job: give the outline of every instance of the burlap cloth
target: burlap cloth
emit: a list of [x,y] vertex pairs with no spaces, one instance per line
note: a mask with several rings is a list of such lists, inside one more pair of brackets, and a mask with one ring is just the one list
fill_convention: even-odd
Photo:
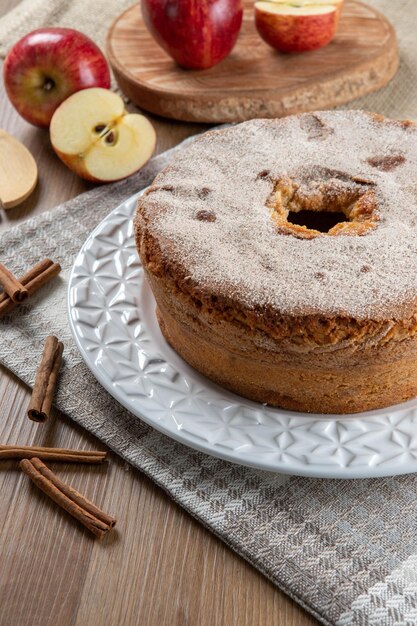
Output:
[[[389,479],[343,481],[308,479],[272,475],[230,464],[191,450],[158,433],[124,410],[101,388],[82,361],[72,340],[66,319],[65,302],[68,275],[75,255],[94,226],[124,199],[150,182],[158,171],[172,158],[177,148],[154,159],[138,174],[120,183],[95,189],[2,235],[0,243],[0,259],[18,274],[47,254],[62,264],[63,271],[60,279],[33,298],[30,305],[23,307],[12,318],[1,323],[0,360],[29,385],[33,383],[35,359],[27,360],[27,354],[40,354],[43,339],[52,332],[61,337],[66,345],[66,358],[56,405],[77,422],[100,438],[125,459],[148,475],[180,504],[323,623],[343,625],[408,626],[417,624],[417,479],[414,475]],[[17,8],[0,21],[0,52],[4,53],[22,34],[38,26],[55,24],[78,27],[102,44],[109,23],[131,0],[24,0]],[[417,0],[373,0],[372,4],[384,11],[396,26],[401,48],[401,68],[396,78],[382,91],[355,102],[353,106],[374,110],[395,117],[417,118]]]

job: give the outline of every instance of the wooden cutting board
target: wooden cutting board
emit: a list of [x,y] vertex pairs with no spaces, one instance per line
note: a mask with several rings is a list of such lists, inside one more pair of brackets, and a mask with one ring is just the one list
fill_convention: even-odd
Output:
[[351,1],[344,5],[337,36],[331,44],[318,51],[296,55],[280,54],[265,44],[256,32],[253,15],[253,0],[244,0],[245,11],[242,29],[232,54],[214,68],[202,71],[182,70],[156,43],[147,30],[142,18],[138,3],[121,14],[112,25],[107,38],[107,54],[120,88],[135,103],[143,109],[162,116],[185,121],[217,123],[241,121],[258,117],[278,117],[305,111],[331,108],[383,87],[395,74],[399,61],[394,29],[384,16],[364,3]]

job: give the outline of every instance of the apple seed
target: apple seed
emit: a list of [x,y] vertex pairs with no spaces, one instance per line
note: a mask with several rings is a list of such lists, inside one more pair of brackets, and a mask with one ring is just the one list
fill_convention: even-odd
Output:
[[116,141],[116,133],[112,130],[107,135],[106,134],[104,139],[106,144],[113,145],[115,145]]

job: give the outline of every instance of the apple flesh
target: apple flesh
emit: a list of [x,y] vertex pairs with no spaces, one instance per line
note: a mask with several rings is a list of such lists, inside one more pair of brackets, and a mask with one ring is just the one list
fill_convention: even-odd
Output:
[[206,69],[215,65],[229,55],[236,42],[241,25],[243,12],[240,0],[142,0],[141,4],[143,18],[148,29],[160,46],[182,67],[190,69]]
[[295,6],[273,1],[260,1],[255,3],[255,25],[261,37],[271,46],[281,52],[290,53],[297,53],[315,50],[327,45],[335,36],[338,20],[338,12],[335,4],[328,4]]
[[302,7],[311,6],[334,5],[341,8],[343,4],[344,0],[268,0],[277,4],[282,4],[291,6]]
[[50,128],[51,143],[58,156],[71,170],[86,180],[97,182],[108,182],[125,178],[140,169],[150,158],[155,148],[156,136],[152,125],[143,115],[126,113],[122,99],[116,93],[100,88],[91,88],[75,93],[62,103],[52,117]]
[[30,123],[42,127],[48,127],[54,112],[61,103],[72,94],[83,89],[94,87],[110,88],[110,73],[106,59],[94,42],[82,33],[73,29],[61,28],[42,28],[34,31],[26,35],[13,46],[5,59],[3,72],[6,91],[11,102],[21,116]]
[[302,7],[313,6],[334,5],[336,9],[337,14],[337,18],[339,19],[343,6],[344,0],[268,0],[277,4],[294,6],[304,8]]

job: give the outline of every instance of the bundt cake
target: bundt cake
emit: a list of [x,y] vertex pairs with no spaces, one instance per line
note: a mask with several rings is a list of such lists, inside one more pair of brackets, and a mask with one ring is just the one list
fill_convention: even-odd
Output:
[[158,322],[167,341],[194,368],[228,389],[255,401],[303,412],[328,413],[352,413],[393,405],[417,395],[417,125],[358,111],[309,113],[277,120],[256,120],[204,134],[179,153],[140,199],[135,220],[137,247],[157,303]]

